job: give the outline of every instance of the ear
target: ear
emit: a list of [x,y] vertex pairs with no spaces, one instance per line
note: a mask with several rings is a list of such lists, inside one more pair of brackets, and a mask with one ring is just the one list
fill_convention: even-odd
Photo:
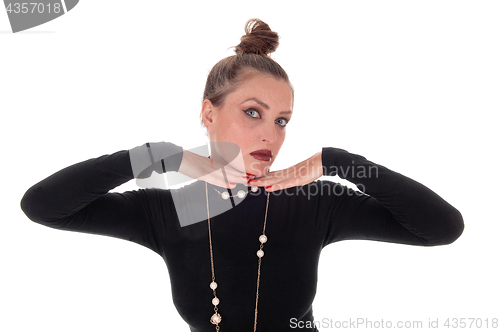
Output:
[[211,101],[209,99],[205,99],[203,102],[202,107],[202,119],[205,126],[209,132],[211,132],[215,122],[215,117],[214,119],[215,112],[215,108]]

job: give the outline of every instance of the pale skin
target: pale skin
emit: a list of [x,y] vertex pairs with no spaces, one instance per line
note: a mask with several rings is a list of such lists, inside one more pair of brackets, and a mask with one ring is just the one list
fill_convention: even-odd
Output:
[[[217,162],[223,157],[223,152],[218,155],[217,143],[211,152],[213,157],[209,159],[185,150],[179,170],[180,173],[223,187],[235,188],[236,183],[242,183],[247,185],[263,187],[269,192],[307,184],[317,179],[323,175],[321,152],[315,154],[309,158],[289,168],[272,172],[268,171],[277,156],[286,137],[286,125],[292,118],[293,96],[291,88],[284,80],[275,78],[269,75],[253,72],[254,74],[245,79],[236,90],[228,94],[223,104],[218,107],[214,106],[210,100],[206,99],[202,106],[202,119],[208,131],[208,135],[211,142],[230,142],[240,147],[240,153],[235,160],[223,168],[224,174],[220,169],[221,163]],[[257,160],[250,153],[259,150],[271,150],[272,156],[270,160]]]

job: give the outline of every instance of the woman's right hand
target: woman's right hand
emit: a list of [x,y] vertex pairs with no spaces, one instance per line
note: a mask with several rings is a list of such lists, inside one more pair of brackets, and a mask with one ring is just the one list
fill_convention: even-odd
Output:
[[182,161],[178,170],[181,173],[194,179],[202,180],[217,186],[233,189],[237,183],[248,185],[248,180],[256,177],[241,170],[245,169],[241,153],[229,163],[225,162],[222,158],[208,158],[186,150],[183,150],[183,154]]

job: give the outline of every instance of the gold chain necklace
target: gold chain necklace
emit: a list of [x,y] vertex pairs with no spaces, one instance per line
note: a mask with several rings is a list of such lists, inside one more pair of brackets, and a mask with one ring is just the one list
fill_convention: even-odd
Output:
[[[210,283],[210,287],[213,291],[214,298],[212,299],[212,303],[214,306],[214,311],[215,313],[211,316],[210,321],[212,324],[216,325],[216,331],[218,332],[220,330],[219,323],[221,322],[222,318],[218,311],[218,307],[217,307],[220,302],[216,295],[216,289],[218,285],[215,280],[215,276],[213,258],[213,254],[211,232],[211,226],[209,214],[208,189],[207,183],[205,183],[206,192],[207,212],[207,218],[209,235],[210,255],[211,264],[212,282]],[[254,327],[254,332],[256,332],[258,310],[257,309],[258,305],[259,291],[260,282],[261,260],[264,255],[263,246],[267,241],[267,237],[265,234],[267,219],[269,200],[269,193],[267,193],[267,199],[266,206],[265,217],[262,235],[259,236],[260,247],[257,252],[258,260],[257,283],[256,299],[255,304]]]

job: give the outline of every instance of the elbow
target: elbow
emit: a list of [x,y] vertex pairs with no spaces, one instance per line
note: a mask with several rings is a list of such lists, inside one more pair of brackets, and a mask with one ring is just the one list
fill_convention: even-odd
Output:
[[447,245],[452,243],[456,241],[462,234],[464,230],[464,223],[463,218],[460,212],[456,209],[452,207],[452,210],[445,216],[441,220],[443,226],[440,232],[436,236],[431,245]]
[[[65,229],[67,219],[65,215],[57,211],[53,206],[59,206],[57,198],[55,202],[51,201],[54,198],[41,186],[35,185],[28,190],[23,196],[20,202],[20,208],[30,220],[41,225],[57,229]],[[47,200],[47,196],[52,199]]]
[[29,189],[23,196],[21,200],[20,205],[21,209],[29,219],[35,221],[35,219],[37,219],[33,209],[34,203],[32,192],[32,189]]
[[446,244],[450,244],[456,241],[462,234],[464,230],[464,223],[463,218],[461,214],[457,209],[453,208],[448,218],[448,222],[449,228],[448,235],[445,240]]
[[40,195],[44,195],[36,187],[32,187],[25,193],[20,202],[20,206],[22,210],[29,219],[35,222],[39,223],[43,223],[44,218],[43,209],[43,205],[41,202]]

